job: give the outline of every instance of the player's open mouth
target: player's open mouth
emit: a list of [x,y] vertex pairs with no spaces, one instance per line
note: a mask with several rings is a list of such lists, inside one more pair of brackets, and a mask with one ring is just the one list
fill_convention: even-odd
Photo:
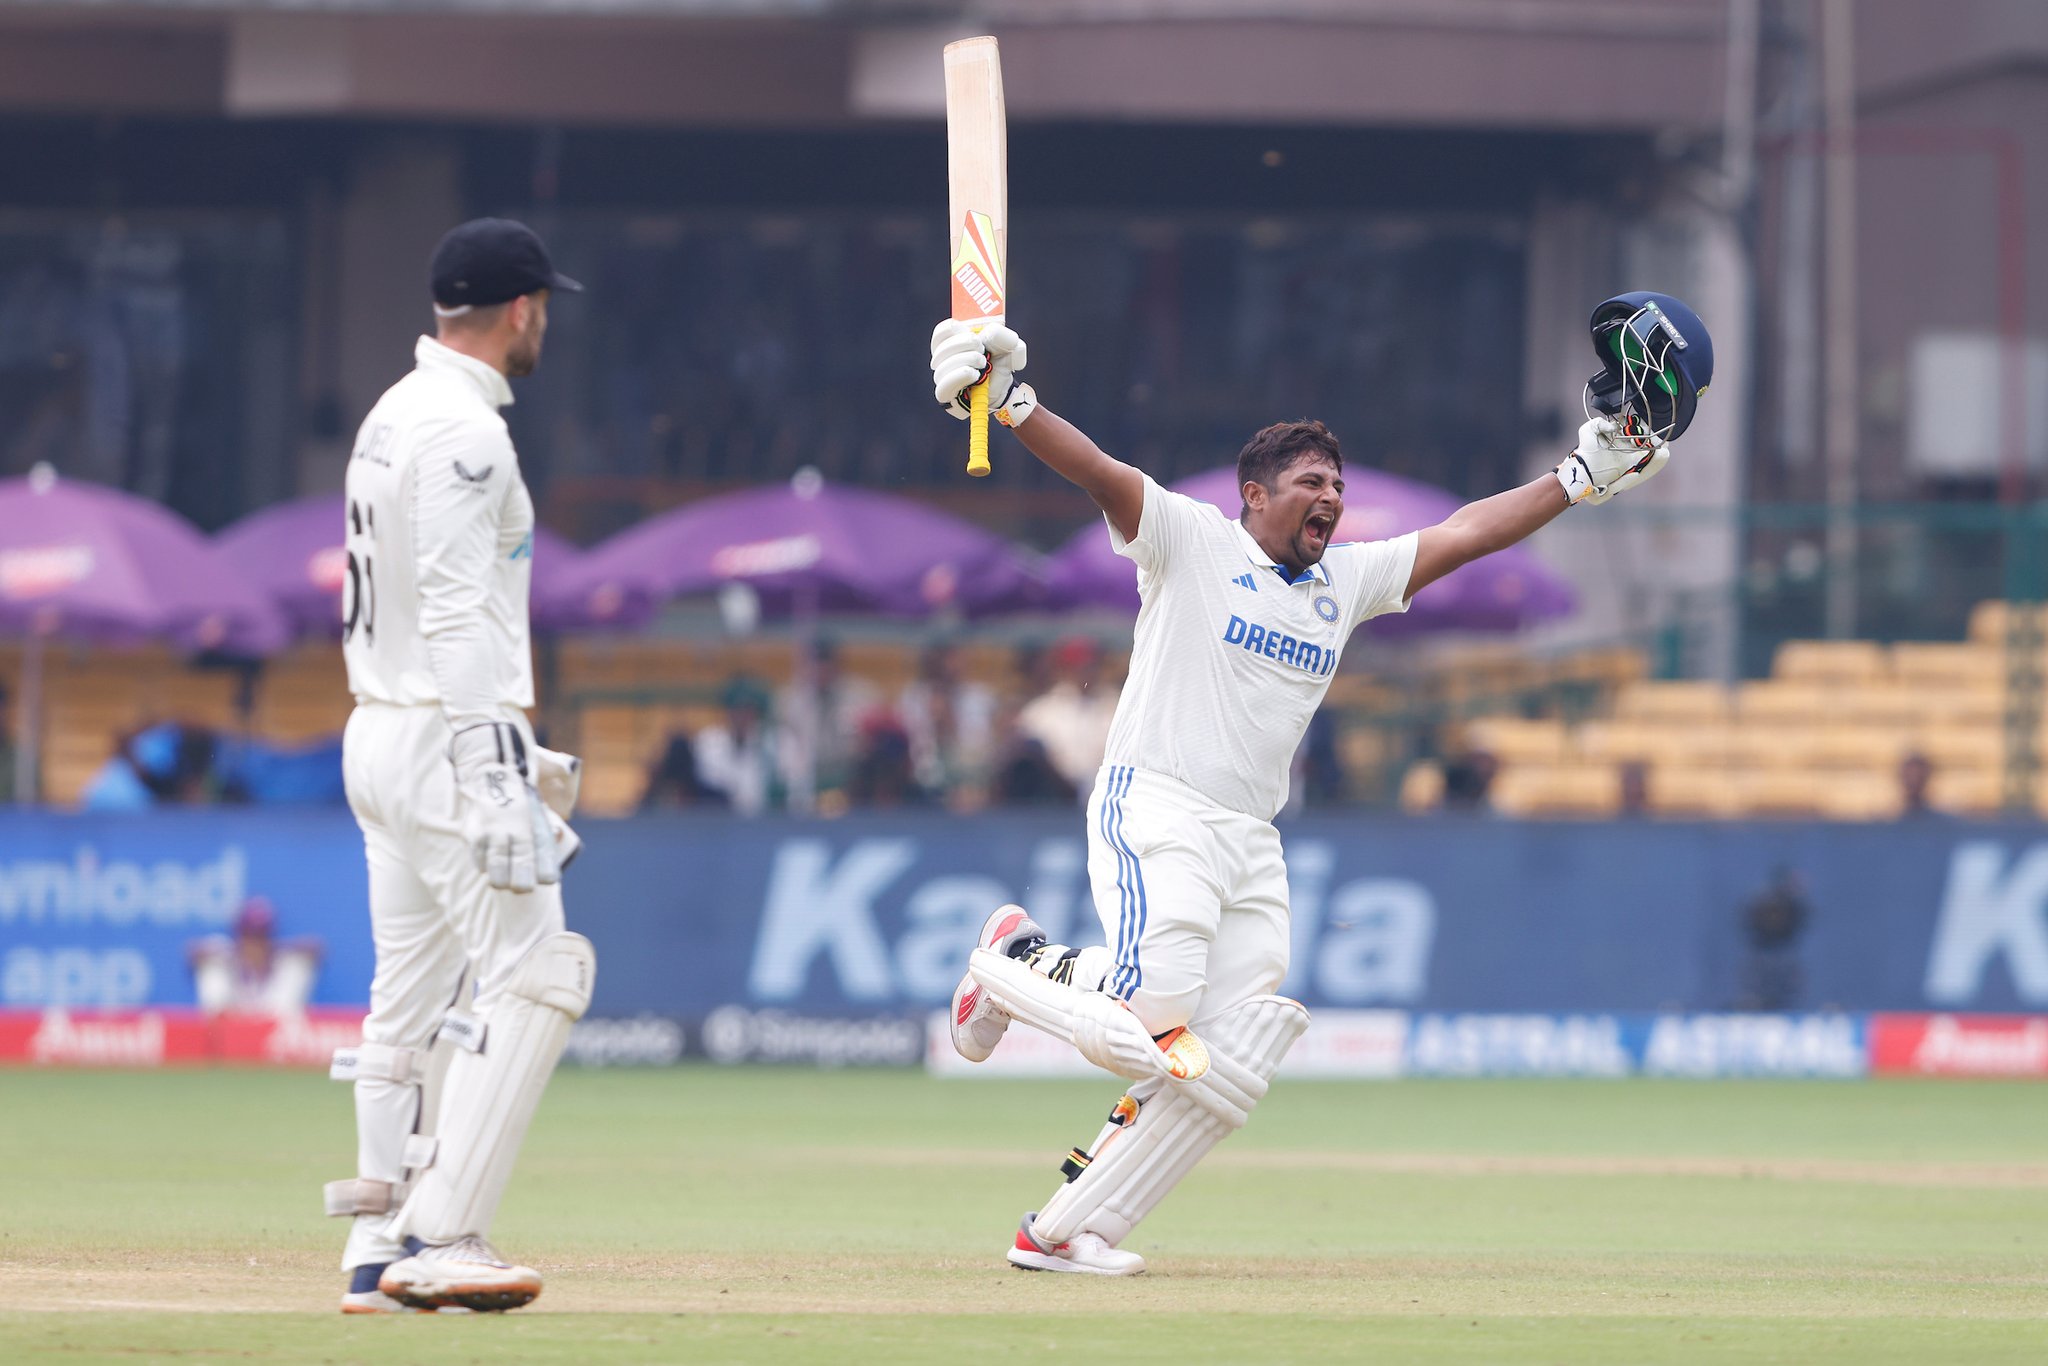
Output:
[[1305,532],[1312,539],[1319,542],[1327,542],[1333,523],[1333,519],[1320,515],[1310,517],[1305,524]]

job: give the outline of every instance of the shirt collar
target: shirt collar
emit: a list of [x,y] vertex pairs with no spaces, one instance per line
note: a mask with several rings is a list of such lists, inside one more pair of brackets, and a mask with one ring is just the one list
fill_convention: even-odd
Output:
[[[1238,536],[1242,550],[1253,563],[1264,568],[1278,570],[1281,566],[1266,553],[1256,540],[1244,527],[1241,521],[1233,521],[1232,525]],[[1319,561],[1288,581],[1292,586],[1314,581],[1327,586],[1331,581],[1328,569],[1324,563]]]
[[495,408],[503,408],[514,403],[514,395],[505,376],[493,366],[457,351],[423,334],[418,340],[414,351],[418,368],[459,374],[467,378],[475,385],[486,402]]

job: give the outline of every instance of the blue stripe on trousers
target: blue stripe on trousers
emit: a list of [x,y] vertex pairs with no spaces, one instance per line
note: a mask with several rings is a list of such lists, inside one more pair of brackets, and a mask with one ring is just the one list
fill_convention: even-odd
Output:
[[1111,820],[1124,770],[1111,766],[1104,788],[1102,805],[1098,815],[1098,832],[1117,859],[1117,885],[1119,896],[1119,911],[1115,942],[1115,954],[1118,967],[1108,984],[1114,995],[1121,975],[1121,966],[1128,943],[1132,906],[1129,882],[1129,869],[1121,851],[1111,833]]
[[1114,826],[1111,837],[1122,857],[1128,859],[1135,891],[1135,928],[1130,937],[1128,959],[1120,958],[1120,988],[1117,994],[1126,999],[1142,985],[1143,977],[1139,954],[1140,943],[1147,924],[1149,907],[1147,894],[1143,880],[1141,862],[1124,838],[1122,796],[1127,793],[1135,777],[1135,769],[1128,770],[1123,788],[1118,792]]

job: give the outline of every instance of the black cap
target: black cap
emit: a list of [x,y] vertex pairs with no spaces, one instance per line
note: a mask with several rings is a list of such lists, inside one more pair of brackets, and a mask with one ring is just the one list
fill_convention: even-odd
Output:
[[556,271],[541,238],[526,225],[506,219],[486,218],[468,221],[450,230],[439,242],[431,261],[430,274],[433,302],[442,309],[491,306],[544,289],[581,293],[582,285]]

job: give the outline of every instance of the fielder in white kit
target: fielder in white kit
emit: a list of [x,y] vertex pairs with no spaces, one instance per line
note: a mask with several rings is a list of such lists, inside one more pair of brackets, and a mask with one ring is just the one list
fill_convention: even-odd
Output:
[[1287,798],[1289,764],[1356,625],[1382,613],[1405,611],[1416,592],[1463,564],[1522,540],[1579,501],[1601,502],[1661,471],[1671,448],[1659,439],[1627,436],[1608,418],[1589,420],[1563,464],[1531,483],[1464,507],[1441,524],[1386,541],[1329,545],[1344,505],[1339,443],[1319,422],[1280,423],[1258,432],[1240,454],[1241,518],[1165,489],[1041,405],[1017,376],[1027,351],[1013,330],[947,322],[933,332],[934,395],[956,417],[967,416],[964,389],[986,376],[991,408],[1039,460],[1087,492],[1105,514],[1115,551],[1135,563],[1141,597],[1131,666],[1087,811],[1090,884],[1108,944],[1080,950],[1050,943],[1019,906],[991,914],[952,1002],[953,1044],[967,1059],[986,1060],[1014,1018],[1071,1041],[1090,1061],[1133,1082],[1090,1147],[1073,1149],[1062,1168],[1067,1182],[1023,1221],[1007,1259],[1023,1268],[1119,1276],[1143,1271],[1143,1257],[1118,1245],[1215,1144],[1243,1124],[1309,1017],[1301,1004],[1274,994],[1289,966],[1288,891],[1280,837],[1271,822]]
[[348,468],[344,655],[356,704],[343,742],[347,797],[364,835],[376,966],[362,1047],[337,1052],[333,1075],[355,1083],[358,1175],[327,1186],[327,1213],[354,1217],[342,1264],[351,1277],[343,1312],[517,1308],[539,1295],[540,1276],[497,1255],[486,1238],[532,1113],[594,985],[595,955],[587,938],[566,932],[559,873],[578,845],[566,824],[580,776],[577,760],[536,746],[525,712],[535,703],[527,616],[535,514],[500,409],[514,401],[507,379],[531,373],[540,355],[550,293],[581,287],[555,272],[538,237],[521,224],[484,218],[454,228],[435,250],[430,277],[438,337],[417,340],[415,369],[386,392],[363,423]]

